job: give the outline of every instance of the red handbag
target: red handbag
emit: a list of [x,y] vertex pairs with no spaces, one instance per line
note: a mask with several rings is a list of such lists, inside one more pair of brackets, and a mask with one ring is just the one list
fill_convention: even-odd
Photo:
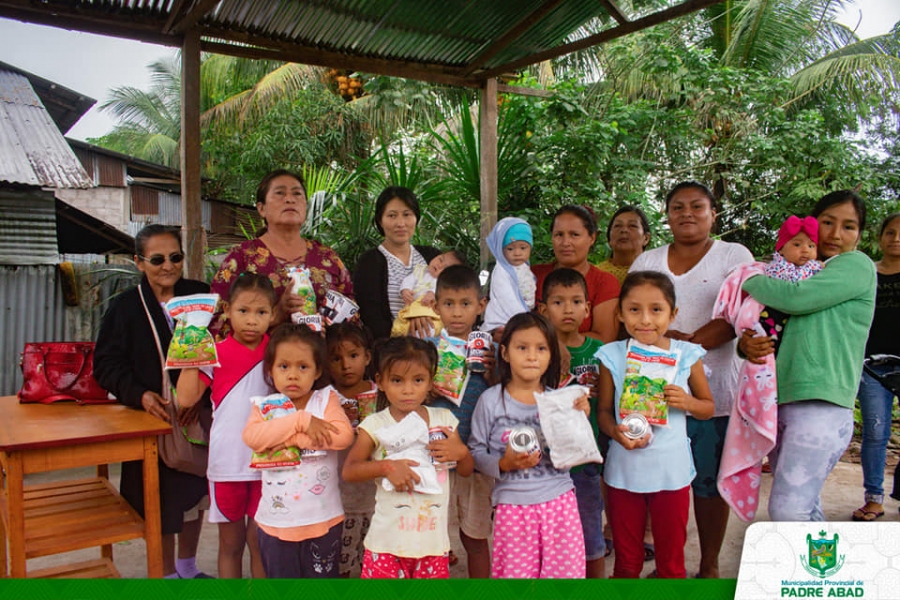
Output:
[[82,404],[99,404],[116,402],[96,381],[92,374],[95,343],[91,342],[42,342],[40,343],[26,343],[20,362],[24,379],[23,386],[18,395],[20,403],[50,403],[61,400],[73,400]]

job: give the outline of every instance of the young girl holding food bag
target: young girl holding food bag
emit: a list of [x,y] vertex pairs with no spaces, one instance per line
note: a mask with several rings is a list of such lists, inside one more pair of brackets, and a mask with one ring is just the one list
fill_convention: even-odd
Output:
[[259,547],[266,575],[270,578],[317,578],[338,577],[343,512],[339,488],[338,451],[353,443],[353,431],[336,392],[324,383],[327,356],[324,338],[306,326],[285,323],[274,329],[264,356],[263,368],[266,379],[279,393],[252,399],[254,405],[243,432],[243,440],[254,452],[250,462],[262,471],[262,492],[255,518],[259,528]]
[[[546,427],[544,413],[539,420],[539,398],[558,385],[560,369],[560,349],[553,327],[545,317],[534,313],[519,313],[511,318],[505,328],[500,344],[499,370],[501,383],[490,388],[481,395],[472,418],[472,430],[469,443],[477,470],[495,478],[492,500],[494,507],[492,578],[585,578],[585,546],[573,484],[566,465],[558,469],[551,460],[552,448],[548,450],[542,425]],[[581,392],[571,406],[587,414],[590,410],[587,395]],[[590,431],[588,420],[584,419],[584,426]]]
[[378,364],[376,379],[381,400],[388,402],[388,407],[367,417],[359,425],[357,439],[343,467],[344,480],[351,482],[377,480],[374,515],[366,538],[361,578],[416,578],[429,579],[448,578],[450,542],[448,533],[449,469],[456,467],[459,476],[469,476],[473,469],[473,459],[457,433],[458,420],[449,409],[427,407],[423,405],[432,389],[437,363],[437,351],[431,343],[412,337],[392,337],[378,348]]
[[699,420],[713,416],[714,404],[700,358],[706,353],[699,345],[667,338],[665,334],[677,314],[674,285],[665,274],[653,271],[630,272],[622,285],[617,313],[631,339],[604,345],[595,353],[601,364],[598,388],[600,429],[611,438],[604,475],[609,488],[608,497],[615,551],[614,578],[639,578],[644,560],[644,535],[648,510],[655,544],[657,575],[662,578],[685,578],[684,554],[690,499],[689,485],[696,474],[686,431],[686,411]]
[[270,337],[266,333],[271,321],[276,301],[275,293],[269,277],[248,273],[235,278],[222,311],[230,325],[228,338],[216,344],[219,367],[183,368],[177,384],[177,400],[183,407],[195,406],[209,387],[213,408],[207,476],[209,482],[210,502],[209,521],[219,525],[218,573],[220,578],[241,578],[244,545],[249,546],[251,561],[251,574],[257,578],[265,576],[258,550],[256,525],[253,519],[260,497],[261,485],[259,472],[250,468],[251,451],[241,440],[241,434],[250,414],[250,397],[267,394],[270,389],[263,376],[263,357]]

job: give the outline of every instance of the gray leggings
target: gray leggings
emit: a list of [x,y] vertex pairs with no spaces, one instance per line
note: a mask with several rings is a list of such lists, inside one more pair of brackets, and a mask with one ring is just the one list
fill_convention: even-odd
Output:
[[769,456],[774,478],[768,505],[769,515],[772,521],[824,521],[820,494],[828,476],[848,446],[853,433],[853,411],[825,401],[808,400],[778,406],[777,444]]

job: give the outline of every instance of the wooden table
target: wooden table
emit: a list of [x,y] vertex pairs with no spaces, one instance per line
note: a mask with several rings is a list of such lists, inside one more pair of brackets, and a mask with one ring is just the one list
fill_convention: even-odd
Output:
[[[112,543],[142,537],[146,541],[148,577],[163,577],[159,493],[157,435],[172,432],[169,425],[145,412],[118,405],[80,405],[66,401],[48,405],[19,403],[16,397],[0,397],[0,463],[5,473],[5,490],[0,496],[0,576],[7,577],[7,539],[11,577],[98,577],[119,576],[112,562]],[[141,518],[108,481],[108,463],[143,459],[145,519]],[[94,547],[101,546],[101,559],[26,573],[26,559]],[[97,465],[97,478],[24,486],[26,474]]]

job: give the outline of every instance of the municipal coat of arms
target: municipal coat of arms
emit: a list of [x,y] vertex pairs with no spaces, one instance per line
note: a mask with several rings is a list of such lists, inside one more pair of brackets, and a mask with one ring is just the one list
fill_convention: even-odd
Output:
[[808,555],[801,555],[801,561],[808,573],[821,578],[828,577],[836,573],[843,565],[845,555],[838,555],[837,551],[839,538],[839,534],[834,534],[833,538],[827,539],[825,530],[819,532],[819,539],[813,538],[812,534],[807,534]]

